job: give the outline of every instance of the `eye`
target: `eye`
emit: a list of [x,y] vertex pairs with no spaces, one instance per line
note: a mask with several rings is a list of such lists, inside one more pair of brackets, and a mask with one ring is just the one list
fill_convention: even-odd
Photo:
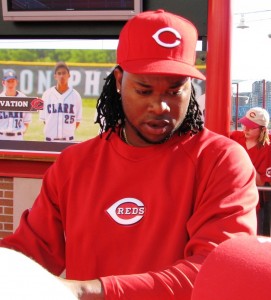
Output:
[[179,96],[183,93],[183,89],[180,89],[176,90],[172,90],[168,91],[168,94],[171,96]]
[[146,95],[149,95],[153,92],[150,90],[140,89],[136,89],[136,93],[140,94],[138,95],[144,95],[142,96]]

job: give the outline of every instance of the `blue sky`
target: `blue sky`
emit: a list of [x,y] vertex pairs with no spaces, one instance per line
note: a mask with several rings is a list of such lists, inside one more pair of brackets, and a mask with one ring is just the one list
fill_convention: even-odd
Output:
[[[248,80],[239,86],[245,91],[245,86],[249,82],[262,79],[271,80],[271,38],[269,38],[267,34],[271,34],[271,0],[232,0],[233,15],[232,46],[232,79],[237,80]],[[250,28],[242,29],[236,27],[240,22],[242,12],[244,15],[245,22]]]

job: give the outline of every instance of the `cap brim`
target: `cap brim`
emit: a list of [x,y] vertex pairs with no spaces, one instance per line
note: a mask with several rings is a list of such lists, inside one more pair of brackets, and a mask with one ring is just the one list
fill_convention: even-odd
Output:
[[11,79],[17,79],[17,77],[11,76],[9,77],[7,77],[3,79],[5,81]]
[[239,123],[241,123],[242,124],[248,128],[252,129],[256,129],[256,128],[260,127],[260,125],[248,119],[247,117],[242,117],[244,118],[239,119]]
[[148,61],[150,60],[141,60],[139,61],[127,61],[123,63],[119,63],[122,69],[130,73],[139,74],[150,74],[173,75],[177,75],[186,76],[203,80],[207,79],[196,67],[186,64],[170,60]]

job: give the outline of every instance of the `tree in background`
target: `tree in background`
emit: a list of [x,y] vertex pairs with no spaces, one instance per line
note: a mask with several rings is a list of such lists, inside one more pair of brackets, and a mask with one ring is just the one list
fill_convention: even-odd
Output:
[[60,49],[2,49],[0,52],[0,61],[10,61],[33,62],[54,62],[58,61],[88,63],[92,62],[99,63],[115,63],[116,59],[116,50],[98,50]]

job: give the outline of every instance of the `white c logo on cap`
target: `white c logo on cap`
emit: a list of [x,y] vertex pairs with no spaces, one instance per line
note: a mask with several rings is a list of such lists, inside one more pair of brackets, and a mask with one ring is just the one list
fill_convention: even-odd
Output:
[[[172,48],[177,46],[180,45],[181,41],[181,36],[179,32],[173,28],[169,27],[165,27],[165,28],[160,29],[152,36],[157,43],[161,46],[168,48]],[[159,35],[165,32],[171,32],[176,37],[176,41],[173,43],[165,43],[162,41],[160,39]]]

